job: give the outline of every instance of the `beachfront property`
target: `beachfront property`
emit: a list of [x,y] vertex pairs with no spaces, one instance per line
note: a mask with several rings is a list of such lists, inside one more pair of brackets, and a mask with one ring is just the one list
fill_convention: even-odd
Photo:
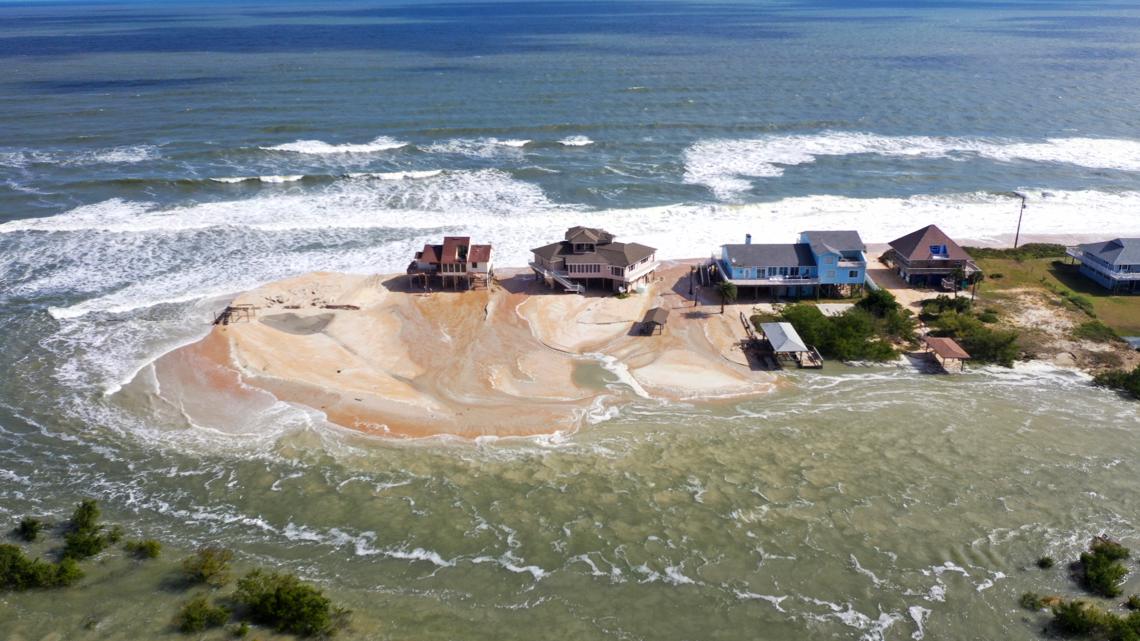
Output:
[[1117,238],[1109,241],[1083,244],[1067,248],[1067,254],[1080,263],[1080,273],[1114,293],[1140,293],[1140,238]]
[[591,287],[602,287],[621,292],[629,291],[638,285],[648,283],[660,265],[656,260],[656,249],[642,244],[617,242],[613,235],[603,229],[577,226],[567,229],[563,240],[533,249],[534,259],[529,265],[538,277],[543,279],[552,287],[561,286],[567,291],[581,293]]
[[439,278],[444,287],[465,284],[471,288],[486,287],[493,275],[492,256],[492,245],[472,245],[469,237],[448,236],[443,238],[443,244],[425,244],[423,250],[416,253],[406,272],[413,281],[422,281],[423,287],[427,287],[433,279]]
[[803,231],[797,243],[775,244],[753,244],[751,234],[746,234],[744,244],[722,244],[719,266],[724,278],[738,287],[767,288],[774,297],[796,298],[818,294],[822,289],[833,295],[863,286],[866,280],[866,248],[857,231],[844,230],[840,231]]
[[[889,242],[889,249],[883,258],[886,263],[895,269],[904,281],[913,286],[956,289],[953,276],[959,269],[964,281],[981,271],[970,256],[958,244],[935,225],[929,225]],[[959,289],[962,283],[956,283]]]

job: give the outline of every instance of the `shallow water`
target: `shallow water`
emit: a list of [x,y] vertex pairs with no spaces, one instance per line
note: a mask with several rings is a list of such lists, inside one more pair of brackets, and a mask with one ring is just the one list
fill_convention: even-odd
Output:
[[[132,639],[162,637],[181,594],[162,587],[177,557],[203,542],[232,546],[244,564],[282,567],[306,576],[357,612],[350,638],[890,639],[1037,638],[1041,622],[1016,608],[1021,591],[1072,593],[1065,571],[1028,569],[1041,553],[1067,560],[1102,531],[1138,546],[1138,406],[1090,386],[1082,375],[1035,366],[935,378],[904,367],[844,367],[788,374],[788,384],[768,399],[702,405],[598,404],[580,432],[526,440],[392,442],[361,438],[283,403],[206,430],[126,384],[161,353],[205,335],[210,317],[235,291],[314,268],[374,273],[401,269],[417,246],[448,232],[494,241],[499,265],[522,265],[527,252],[573,224],[596,224],[659,247],[664,257],[700,256],[748,231],[781,243],[803,229],[856,225],[874,243],[932,221],[961,236],[984,240],[1012,232],[1018,210],[1008,190],[1028,193],[1025,233],[1140,233],[1136,10],[1127,4],[1091,3],[1062,7],[1008,2],[862,5],[810,0],[791,3],[611,3],[12,5],[0,6],[0,368],[0,519],[40,512],[61,520],[80,497],[95,496],[132,535],[161,538],[170,548],[167,561],[138,565],[111,555],[75,590],[0,597],[0,638]],[[592,361],[575,378],[599,387],[622,384]]]

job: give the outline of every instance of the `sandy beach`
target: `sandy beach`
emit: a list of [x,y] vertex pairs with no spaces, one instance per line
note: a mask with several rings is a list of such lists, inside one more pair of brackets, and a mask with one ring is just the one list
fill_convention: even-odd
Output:
[[[231,304],[255,306],[254,319],[215,326],[204,340],[161,356],[154,369],[161,395],[181,406],[191,421],[207,420],[221,408],[278,400],[316,409],[335,424],[369,433],[406,437],[453,435],[462,437],[535,435],[579,428],[591,410],[640,398],[698,401],[766,394],[776,386],[773,374],[751,370],[737,344],[743,333],[737,307],[730,306],[723,315],[711,300],[695,307],[688,295],[688,262],[666,264],[648,290],[622,299],[605,292],[576,295],[549,290],[524,270],[501,270],[489,290],[423,292],[410,289],[406,277],[314,273],[268,284],[239,296]],[[664,332],[648,337],[637,331],[646,312],[656,306],[671,310]]]

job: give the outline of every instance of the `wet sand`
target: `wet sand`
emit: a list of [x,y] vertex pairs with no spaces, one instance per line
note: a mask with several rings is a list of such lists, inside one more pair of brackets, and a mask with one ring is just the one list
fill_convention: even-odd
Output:
[[[500,270],[495,284],[488,290],[422,292],[410,289],[406,277],[314,273],[265,285],[232,301],[257,307],[255,320],[214,327],[204,340],[160,357],[154,368],[161,396],[177,390],[178,398],[164,399],[181,407],[191,422],[211,424],[218,407],[239,407],[263,396],[320,410],[332,423],[364,432],[405,437],[452,435],[463,437],[536,435],[578,429],[593,411],[639,398],[698,401],[766,394],[776,386],[773,374],[751,370],[736,342],[743,336],[738,306],[730,306],[723,315],[709,299],[696,306],[688,294],[688,262],[666,264],[646,292],[620,299],[607,291],[577,295],[550,290],[524,270]],[[637,331],[646,312],[657,305],[671,310],[668,322],[662,333],[646,337]],[[609,384],[597,384],[575,374],[584,366],[605,367]]]

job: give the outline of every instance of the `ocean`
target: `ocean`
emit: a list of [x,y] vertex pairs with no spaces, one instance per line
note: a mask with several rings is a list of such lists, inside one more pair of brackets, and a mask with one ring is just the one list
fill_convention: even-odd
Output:
[[[313,269],[373,273],[402,271],[417,248],[448,233],[494,243],[497,266],[525,266],[529,251],[579,223],[658,247],[660,258],[702,257],[750,232],[758,242],[789,242],[803,229],[854,228],[878,244],[929,223],[973,242],[1008,242],[1017,225],[1021,193],[1027,196],[1023,236],[1140,236],[1140,8],[1125,2],[1018,2],[997,0],[470,2],[0,2],[0,473],[0,519],[35,513],[62,519],[77,500],[92,495],[131,535],[162,538],[173,557],[203,543],[230,546],[245,563],[285,568],[319,584],[356,612],[348,639],[1037,639],[1042,621],[1016,607],[1021,592],[1074,593],[1065,572],[1030,569],[1041,553],[1069,560],[1098,532],[1140,545],[1138,406],[1090,385],[1085,375],[1035,364],[938,379],[892,365],[789,374],[791,385],[768,398],[736,403],[665,405],[647,400],[612,408],[572,434],[517,440],[395,442],[352,435],[285,403],[219,431],[193,426],[123,387],[159,355],[206,335],[211,315],[238,291]],[[82,590],[0,596],[0,638],[161,638],[182,595],[156,588],[168,566],[98,565]]]

